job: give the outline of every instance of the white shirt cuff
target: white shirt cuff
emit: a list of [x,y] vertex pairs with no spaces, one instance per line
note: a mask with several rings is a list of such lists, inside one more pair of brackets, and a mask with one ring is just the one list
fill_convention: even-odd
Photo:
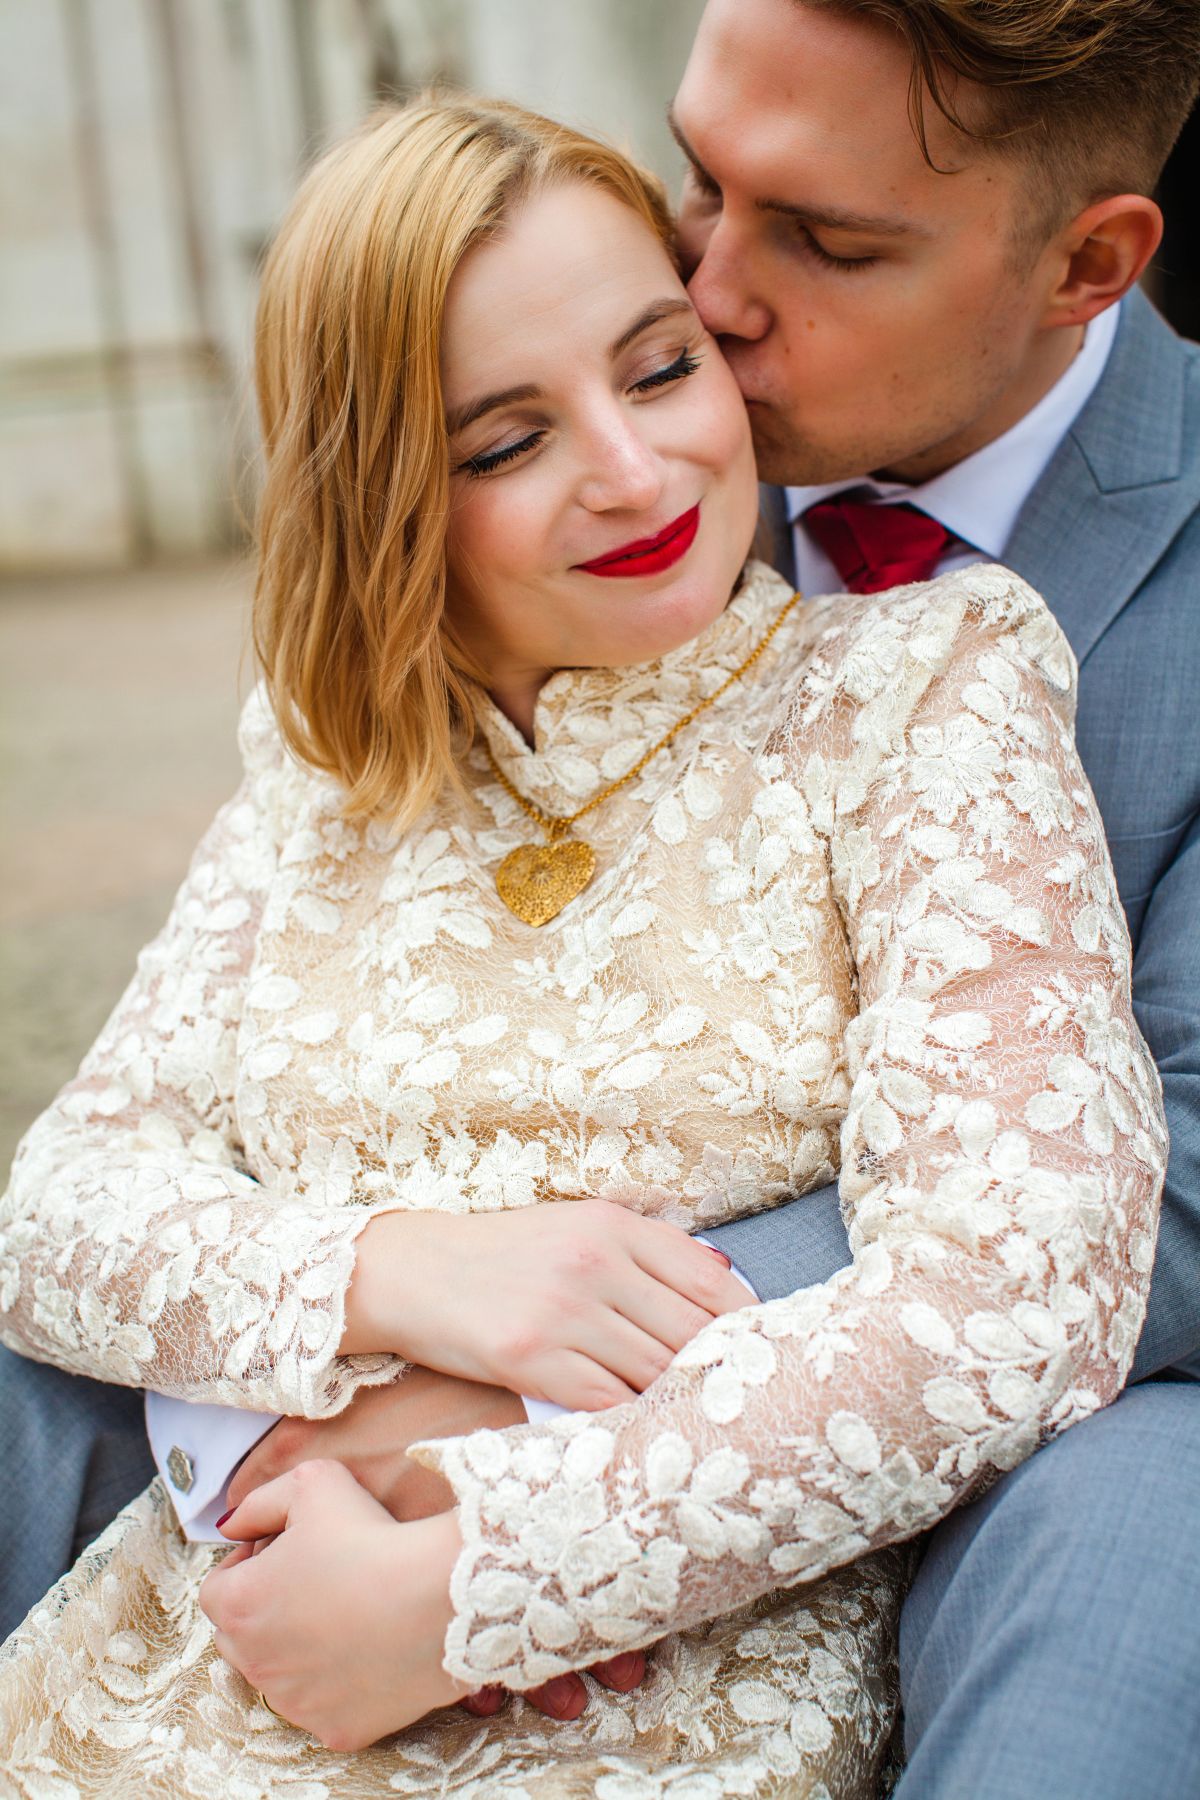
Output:
[[194,1542],[229,1543],[216,1529],[216,1521],[227,1509],[227,1488],[234,1471],[253,1446],[277,1423],[281,1415],[253,1412],[235,1407],[188,1401],[147,1390],[145,1397],[145,1418],[150,1447],[186,1538]]
[[[543,1423],[570,1410],[555,1403],[521,1395],[520,1397],[530,1423],[537,1424]],[[739,1280],[756,1302],[760,1299],[758,1294],[742,1271],[734,1264],[730,1263],[731,1273]],[[703,1235],[697,1235],[694,1241],[716,1248]]]

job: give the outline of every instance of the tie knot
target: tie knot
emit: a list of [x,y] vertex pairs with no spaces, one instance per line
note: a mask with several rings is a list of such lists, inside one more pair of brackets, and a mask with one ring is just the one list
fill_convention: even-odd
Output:
[[848,592],[866,594],[930,578],[952,534],[935,520],[912,505],[853,501],[837,497],[811,506],[803,516],[805,528],[834,565]]

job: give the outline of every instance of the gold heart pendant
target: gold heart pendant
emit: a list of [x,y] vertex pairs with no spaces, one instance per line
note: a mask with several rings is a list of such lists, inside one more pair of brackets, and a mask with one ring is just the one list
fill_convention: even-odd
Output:
[[497,889],[506,906],[524,923],[537,927],[550,921],[587,886],[596,870],[596,855],[587,843],[572,839],[542,846],[524,845],[508,853],[496,872]]

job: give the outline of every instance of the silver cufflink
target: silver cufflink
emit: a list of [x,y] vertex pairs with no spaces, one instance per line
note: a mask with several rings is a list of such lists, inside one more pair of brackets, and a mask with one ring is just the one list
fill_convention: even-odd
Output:
[[173,1445],[167,1455],[167,1471],[172,1484],[180,1493],[187,1494],[193,1488],[195,1478],[193,1465],[190,1457],[179,1445]]

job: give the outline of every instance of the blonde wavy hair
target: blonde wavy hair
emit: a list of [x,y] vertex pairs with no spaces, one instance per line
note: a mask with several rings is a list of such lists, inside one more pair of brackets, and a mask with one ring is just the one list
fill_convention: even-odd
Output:
[[253,619],[254,645],[285,741],[303,762],[334,775],[346,790],[345,813],[410,823],[456,774],[456,758],[471,727],[471,680],[479,675],[449,629],[444,613],[450,474],[439,365],[446,295],[456,268],[473,246],[498,231],[527,197],[551,184],[582,180],[628,204],[670,248],[674,226],[661,184],[611,147],[519,107],[458,96],[426,95],[402,107],[380,111],[318,161],[305,179],[265,259],[256,324],[255,367],[267,470],[258,516],[259,560]]

